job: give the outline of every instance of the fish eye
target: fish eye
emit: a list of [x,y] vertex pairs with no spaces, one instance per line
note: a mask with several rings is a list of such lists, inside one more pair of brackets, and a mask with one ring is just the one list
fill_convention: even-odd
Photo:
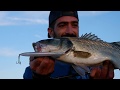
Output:
[[45,44],[41,44],[40,42],[40,47],[45,47],[47,45]]
[[40,43],[40,47],[43,47],[45,45],[41,44]]

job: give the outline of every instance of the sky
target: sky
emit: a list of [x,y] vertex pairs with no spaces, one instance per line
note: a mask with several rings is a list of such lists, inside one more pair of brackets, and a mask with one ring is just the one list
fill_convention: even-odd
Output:
[[[29,66],[29,57],[23,56],[20,57],[21,64],[17,64],[16,62],[18,61],[18,56],[20,53],[27,52],[32,52],[34,51],[32,45],[32,43],[43,39],[46,39],[47,37],[48,19],[49,11],[0,11],[0,79],[23,79],[23,74],[25,70],[26,67]],[[80,29],[79,35],[81,35],[87,33],[92,33],[96,35],[100,38],[105,41],[110,42],[120,41],[120,17],[120,11],[78,11],[79,17],[79,31]],[[120,79],[120,72],[117,68],[117,70],[115,70],[115,74],[114,79]]]

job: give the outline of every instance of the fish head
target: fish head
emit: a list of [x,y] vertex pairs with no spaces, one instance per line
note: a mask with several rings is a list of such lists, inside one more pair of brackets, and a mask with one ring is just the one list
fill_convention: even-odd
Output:
[[45,39],[47,40],[43,40],[39,41],[39,45],[41,49],[41,52],[49,52],[56,51],[60,49],[60,40],[58,39]]
[[67,38],[55,38],[53,39],[52,37],[51,39],[47,39],[41,40],[35,43],[40,53],[41,52],[65,52],[71,48],[72,48],[73,45],[71,41]]

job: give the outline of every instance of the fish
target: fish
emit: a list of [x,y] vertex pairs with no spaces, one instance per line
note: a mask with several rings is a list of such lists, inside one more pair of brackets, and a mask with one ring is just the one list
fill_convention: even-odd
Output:
[[87,34],[84,34],[79,37],[66,37],[54,38],[44,39],[36,42],[32,44],[34,48],[35,52],[27,52],[19,54],[19,58],[22,54],[22,56],[50,56],[56,60],[62,61],[63,62],[70,63],[75,70],[79,75],[84,76],[86,72],[87,73],[90,73],[90,67],[97,66],[98,66],[102,65],[105,60],[110,60],[114,66],[115,69],[120,69],[120,41],[114,42],[108,42],[104,41],[99,38],[94,34],[90,33],[85,33]]

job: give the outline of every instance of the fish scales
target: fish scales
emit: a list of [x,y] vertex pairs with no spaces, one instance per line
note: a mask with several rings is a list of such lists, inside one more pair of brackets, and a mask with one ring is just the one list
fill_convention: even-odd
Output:
[[[83,63],[87,65],[89,63],[91,66],[92,62],[93,64],[103,62],[105,60],[111,60],[111,62],[113,62],[116,67],[120,68],[120,59],[119,61],[120,55],[120,50],[117,48],[120,48],[112,44],[106,42],[100,41],[102,40],[98,41],[84,38],[80,39],[80,38],[75,40],[71,39],[71,41],[75,44],[73,44],[76,48],[76,50],[79,50],[92,53],[92,55],[93,57],[89,58],[85,58],[90,60],[83,60],[80,58],[81,59],[77,62],[78,64],[80,60],[80,63]],[[89,42],[89,46],[88,48],[88,44]],[[82,45],[82,46],[80,45],[81,43]],[[89,62],[85,62],[86,61],[87,61]],[[95,59],[96,58],[98,59]]]
[[[102,62],[106,60],[110,60],[113,64],[115,68],[116,69],[120,69],[120,42],[115,42],[109,43],[102,40],[93,34],[89,33],[90,34],[85,33],[87,34],[80,36],[82,37],[76,38],[78,37],[69,37],[53,38],[49,39],[41,40],[35,43],[37,45],[39,45],[40,49],[39,53],[38,51],[29,54],[29,56],[37,56],[39,55],[48,56],[46,55],[50,56],[56,59],[57,60],[72,64],[74,69],[80,74],[79,69],[78,67],[82,67],[84,70],[89,71],[87,67],[88,66],[93,66],[97,65],[102,64]],[[24,53],[23,53],[19,55],[21,55],[26,56],[24,55],[28,56],[28,54]],[[45,52],[47,55],[44,54]],[[83,73],[85,73],[84,71]]]

